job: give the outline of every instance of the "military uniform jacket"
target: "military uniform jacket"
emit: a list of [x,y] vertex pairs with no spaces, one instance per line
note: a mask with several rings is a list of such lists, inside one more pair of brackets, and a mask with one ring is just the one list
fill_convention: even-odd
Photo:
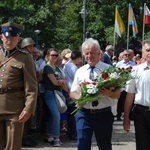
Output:
[[[12,114],[19,113],[23,110],[27,111],[33,114],[34,114],[35,110],[36,103],[37,97],[37,80],[36,78],[34,64],[30,54],[22,50],[19,54],[10,60],[0,68],[0,114]],[[0,63],[1,63],[8,59],[8,57],[5,57],[3,52],[1,48],[0,50]],[[10,92],[4,92],[5,89],[14,89],[14,91],[9,93]],[[21,90],[16,90],[19,89]]]

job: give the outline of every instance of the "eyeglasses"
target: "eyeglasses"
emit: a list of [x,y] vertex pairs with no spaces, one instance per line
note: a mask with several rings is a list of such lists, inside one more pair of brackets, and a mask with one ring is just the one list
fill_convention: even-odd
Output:
[[123,54],[126,56],[130,56],[130,54]]
[[58,57],[58,54],[51,54],[50,56],[54,57]]

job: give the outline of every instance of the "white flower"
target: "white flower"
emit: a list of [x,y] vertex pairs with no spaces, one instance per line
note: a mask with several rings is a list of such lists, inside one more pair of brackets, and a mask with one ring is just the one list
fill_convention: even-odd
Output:
[[87,89],[87,93],[90,94],[92,93],[92,89]]
[[95,80],[98,81],[102,80],[101,79],[102,74],[99,74],[101,75],[96,76]]
[[118,72],[115,72],[111,73],[109,77],[112,78],[118,79],[120,76],[116,73]]
[[88,84],[87,83],[86,88],[90,89],[95,87],[95,85],[91,83],[92,84]]
[[92,90],[92,94],[95,94],[98,90],[99,89],[95,88]]
[[94,94],[99,90],[95,87],[91,88],[88,88],[87,91],[88,94]]

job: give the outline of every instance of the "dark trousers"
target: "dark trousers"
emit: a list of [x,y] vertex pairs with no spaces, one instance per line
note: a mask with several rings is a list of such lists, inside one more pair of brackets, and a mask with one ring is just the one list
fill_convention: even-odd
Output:
[[47,124],[48,120],[47,119],[48,109],[45,101],[44,94],[45,93],[41,93],[42,109],[41,117],[40,128],[40,132],[45,135],[47,135]]
[[78,150],[91,150],[91,143],[93,132],[94,132],[98,147],[99,147],[99,150],[112,150],[111,140],[113,127],[114,118],[112,113],[110,108],[108,111],[105,111],[94,114],[87,113],[81,110],[77,113],[76,118],[77,137],[77,144]]
[[118,100],[117,107],[117,116],[120,117],[121,117],[122,113],[123,111],[124,113],[124,105],[127,92],[123,91],[122,91],[120,96]]
[[70,135],[68,135],[70,139],[75,138],[76,138],[76,133],[77,135],[76,130],[76,123],[74,114],[71,114],[75,109],[76,108],[74,104],[69,104],[68,107],[68,134]]
[[136,105],[133,112],[134,114],[134,121],[135,129],[136,145],[136,150],[150,150],[150,111],[144,109],[137,106]]

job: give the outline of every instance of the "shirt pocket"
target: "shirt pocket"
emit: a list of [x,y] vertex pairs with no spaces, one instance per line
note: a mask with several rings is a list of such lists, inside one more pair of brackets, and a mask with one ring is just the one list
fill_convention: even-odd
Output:
[[17,64],[16,62],[15,64],[11,64],[10,66],[10,70],[9,71],[10,75],[13,75],[18,76],[22,75],[22,68],[23,68],[22,64],[17,63],[19,64]]

